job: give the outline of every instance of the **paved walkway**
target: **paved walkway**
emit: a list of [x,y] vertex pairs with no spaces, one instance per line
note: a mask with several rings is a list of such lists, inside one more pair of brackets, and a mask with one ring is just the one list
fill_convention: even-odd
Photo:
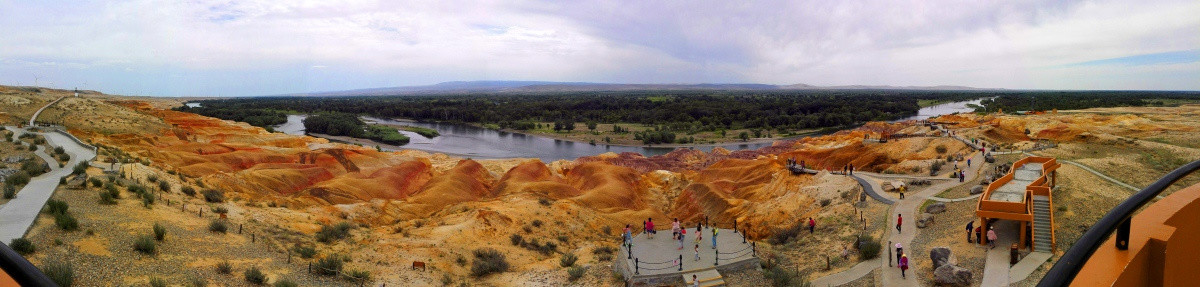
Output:
[[881,194],[880,191],[882,188],[878,186],[878,184],[873,181],[865,179],[857,173],[849,175],[854,179],[861,185],[866,193],[871,197],[885,204],[890,205],[894,204],[895,202],[887,197]]
[[810,282],[812,286],[837,286],[846,284],[869,274],[880,267],[882,259],[878,258],[861,262],[850,268],[844,271],[822,277]]
[[68,96],[63,96],[59,98],[38,109],[32,116],[29,122],[30,127],[31,126],[35,126],[35,122],[36,120],[39,116],[42,111],[51,106],[55,104],[63,99]]
[[[1019,226],[1017,222],[1009,220],[1000,220],[993,224],[997,234],[996,247],[988,250],[985,259],[986,263],[983,274],[981,286],[1008,286],[1010,283],[1010,246],[1017,241]],[[981,248],[988,248],[986,244]]]
[[[44,136],[50,145],[63,147],[66,153],[71,155],[71,160],[62,167],[56,167],[55,163],[50,163],[51,171],[34,178],[18,192],[15,198],[5,204],[0,205],[0,242],[9,243],[13,239],[22,237],[32,225],[46,202],[54,192],[58,185],[60,178],[69,175],[76,164],[82,161],[90,160],[96,156],[95,152],[91,149],[80,145],[66,136],[55,132],[48,133],[38,133]],[[35,153],[40,157],[47,158],[43,148]],[[10,130],[17,131],[17,129],[10,127],[5,127]]]
[[[741,233],[735,233],[730,229],[720,229],[717,238],[717,248],[712,248],[712,228],[706,228],[702,229],[703,237],[699,250],[700,259],[696,261],[695,242],[695,225],[688,230],[684,242],[684,248],[680,249],[679,241],[672,239],[671,229],[659,230],[653,239],[648,239],[645,233],[634,236],[632,251],[632,255],[637,261],[638,274],[645,275],[676,274],[693,272],[713,268],[717,252],[721,253],[716,265],[725,265],[752,258],[751,241],[744,241]],[[626,270],[634,270],[635,264],[634,259],[628,259],[629,255],[625,248],[621,248],[620,260]],[[663,222],[661,226],[670,227],[670,222]],[[682,271],[680,271],[679,257],[682,256]]]
[[982,193],[964,197],[960,198],[956,198],[950,199],[933,196],[932,196],[927,199],[939,202],[947,203],[952,202],[957,202],[975,199],[981,196],[983,194]]
[[1019,261],[1018,264],[1011,266],[1009,273],[1009,278],[1011,282],[1019,282],[1028,278],[1033,272],[1050,258],[1052,257],[1052,254],[1048,252],[1031,252]]

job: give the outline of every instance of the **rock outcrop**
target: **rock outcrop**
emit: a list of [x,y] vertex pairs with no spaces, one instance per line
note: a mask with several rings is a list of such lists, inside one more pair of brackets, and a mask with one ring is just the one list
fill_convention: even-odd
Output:
[[946,264],[934,270],[934,282],[941,285],[962,286],[970,286],[971,284],[973,275],[971,271],[964,268],[949,264]]
[[969,191],[970,194],[973,195],[982,193],[984,191],[985,187],[984,185],[975,185],[977,186],[973,186]]
[[925,228],[933,224],[934,220],[934,216],[931,214],[927,213],[923,213],[919,215],[917,219],[916,224],[918,228]]
[[925,212],[929,213],[930,214],[936,214],[944,212],[946,209],[945,203],[938,202],[936,203],[930,204],[925,207]]

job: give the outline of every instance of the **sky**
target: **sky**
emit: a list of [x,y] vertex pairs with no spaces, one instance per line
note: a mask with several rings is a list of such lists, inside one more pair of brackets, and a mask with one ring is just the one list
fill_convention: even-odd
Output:
[[0,0],[0,84],[89,89],[114,94],[152,96],[249,96],[434,84],[447,81],[512,80],[624,83],[730,83],[927,86],[944,85],[1015,89],[1136,90],[1200,90],[1200,1],[1051,1],[1031,0],[977,1],[588,1],[305,1],[140,0],[134,1],[32,1]]

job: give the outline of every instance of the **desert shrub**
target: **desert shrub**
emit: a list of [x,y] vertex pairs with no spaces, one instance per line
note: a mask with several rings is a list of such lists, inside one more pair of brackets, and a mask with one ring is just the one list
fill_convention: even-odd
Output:
[[190,276],[186,285],[186,286],[191,287],[206,287],[208,283],[204,278],[197,276]]
[[153,287],[165,287],[168,285],[164,279],[157,277],[152,277],[149,281],[149,285]]
[[538,203],[544,206],[548,206],[552,203],[546,198],[539,198],[538,201]]
[[8,184],[5,184],[3,188],[3,198],[7,199],[11,199],[15,198],[16,190],[17,189],[13,186]]
[[219,263],[216,266],[218,273],[225,274],[231,274],[232,272],[232,264],[228,261],[223,261]]
[[137,194],[141,194],[146,192],[146,191],[145,187],[135,183],[136,184],[131,184],[125,188],[128,191]]
[[158,176],[153,174],[147,176],[147,180],[152,183],[154,183],[158,181]]
[[935,160],[930,166],[930,175],[935,175],[940,172],[940,169],[944,166],[945,162],[939,160]]
[[308,259],[312,258],[317,254],[317,250],[313,247],[309,246],[296,246],[294,249],[295,252],[300,255],[301,258]]
[[203,191],[203,195],[206,201],[210,203],[222,203],[226,200],[224,195],[222,192],[212,189],[207,189]]
[[113,205],[117,204],[117,201],[112,192],[105,191],[101,191],[100,194],[100,203],[102,204],[109,205]]
[[825,207],[829,205],[831,203],[831,199],[821,199],[819,202],[821,207]]
[[[88,165],[86,161],[84,161],[79,163],[75,166],[73,168],[72,174],[78,175],[79,174],[83,174],[87,171]],[[62,158],[65,161],[69,161],[69,157],[65,153]],[[94,183],[93,181],[93,185],[97,185]]]
[[601,229],[604,235],[612,235],[612,231],[610,226],[604,225]]
[[74,277],[73,266],[61,260],[46,260],[46,263],[41,269],[44,274],[60,287],[69,287],[73,285]]
[[939,145],[935,147],[935,151],[939,154],[945,154],[947,151],[948,150],[946,146],[944,145]]
[[215,206],[211,208],[211,210],[213,213],[222,214],[226,214],[228,213],[228,209],[224,206]]
[[181,192],[189,196],[194,196],[196,193],[195,189],[190,186],[182,186],[181,188]]
[[27,184],[31,178],[30,174],[26,171],[22,170],[18,170],[18,171],[10,175],[6,179],[6,184],[14,186],[18,186]]
[[209,229],[211,232],[226,233],[228,228],[227,224],[225,222],[218,219],[214,219],[210,222]]
[[35,151],[37,150],[37,146],[35,145],[29,145],[28,148],[29,151]]
[[468,263],[467,259],[460,254],[456,254],[455,263],[459,266],[464,266]]
[[860,260],[868,260],[876,258],[882,248],[881,244],[871,236],[864,236],[859,242],[859,248]]
[[295,287],[299,286],[298,284],[290,280],[286,279],[279,279],[272,285],[275,287]]
[[571,267],[567,269],[567,270],[569,277],[568,276],[569,281],[575,281],[580,278],[584,275],[586,271],[585,269],[581,267],[575,266],[576,267]]
[[154,238],[158,241],[164,241],[165,239],[166,231],[167,233],[166,228],[162,225],[158,223],[155,223],[152,228],[154,236]]
[[255,266],[248,269],[243,274],[246,281],[252,284],[257,285],[261,285],[266,284],[266,276],[259,268]]
[[74,217],[67,213],[54,214],[55,221],[55,225],[62,230],[67,231],[72,231],[77,230],[79,226],[78,221]]
[[165,192],[170,191],[171,185],[166,181],[161,181],[157,183],[160,190]]
[[501,273],[507,271],[510,267],[504,255],[495,249],[487,248],[482,248],[472,251],[475,258],[472,264],[471,273],[473,276],[480,277],[495,273]]
[[92,177],[94,178],[90,178],[89,181],[93,187],[99,188],[103,186],[103,181],[98,178]]
[[798,221],[787,227],[783,229],[779,229],[775,231],[772,235],[769,240],[772,244],[779,245],[787,243],[793,238],[798,237],[803,229],[804,229],[804,225]]
[[36,246],[30,241],[24,238],[15,238],[10,242],[9,247],[18,253],[22,255],[28,255],[36,252]]
[[539,219],[535,219],[532,223],[533,227],[535,227],[539,228],[543,225],[543,221],[542,221]]
[[350,258],[339,255],[332,254],[318,260],[314,265],[314,270],[318,275],[335,276],[342,270],[344,262]]
[[525,242],[522,236],[518,234],[512,234],[510,237],[510,241],[513,245],[518,246]]
[[324,243],[330,243],[334,241],[346,238],[349,234],[349,230],[354,227],[348,222],[341,222],[334,225],[323,225],[320,231],[317,232],[315,236],[318,241]]
[[144,254],[154,254],[156,251],[156,244],[153,237],[150,235],[142,235],[137,238],[134,243],[134,248],[135,250]]
[[53,153],[58,154],[64,154],[65,152],[65,150],[61,147],[56,147],[53,149]]
[[615,253],[616,249],[610,246],[602,246],[598,247],[594,247],[592,253],[598,255],[607,254],[611,255],[611,254]]
[[569,252],[564,254],[560,257],[560,266],[563,267],[569,267],[574,265],[578,258],[575,254]]
[[441,282],[443,285],[444,286],[448,286],[452,284],[453,282],[453,278],[447,273],[443,273],[441,280]]
[[146,208],[151,208],[155,201],[155,195],[151,193],[147,192],[141,194],[143,206]]
[[358,282],[362,282],[369,281],[371,277],[370,272],[365,270],[348,270],[345,275],[345,279],[352,281]]

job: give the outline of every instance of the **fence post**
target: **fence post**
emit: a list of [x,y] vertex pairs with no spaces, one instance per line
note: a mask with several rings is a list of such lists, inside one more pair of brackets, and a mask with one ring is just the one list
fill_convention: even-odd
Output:
[[634,258],[635,262],[635,274],[640,274],[639,260],[638,258]]
[[744,229],[742,232],[743,242],[744,245],[746,242],[746,235],[747,235]]
[[682,271],[683,260],[682,259],[682,254],[680,254],[678,260],[679,264],[678,269],[678,271]]
[[734,233],[737,233],[737,219],[734,219],[733,224],[733,229]]
[[252,234],[252,243],[255,243],[256,241],[256,234]]
[[719,251],[716,249],[714,249],[714,266],[718,265],[719,257]]
[[889,239],[888,244],[888,245],[883,248],[888,250],[889,260],[888,258],[889,267],[893,266],[892,263],[892,251],[891,249],[892,243]]
[[627,259],[632,259],[632,254],[631,249],[632,243],[628,243],[626,246],[627,251],[628,255]]
[[238,234],[242,234],[243,232],[243,225],[245,224],[239,224],[239,229]]
[[756,242],[751,242],[752,256],[756,256]]
[[203,217],[202,212],[203,214],[203,208],[199,208],[198,211],[198,217]]

